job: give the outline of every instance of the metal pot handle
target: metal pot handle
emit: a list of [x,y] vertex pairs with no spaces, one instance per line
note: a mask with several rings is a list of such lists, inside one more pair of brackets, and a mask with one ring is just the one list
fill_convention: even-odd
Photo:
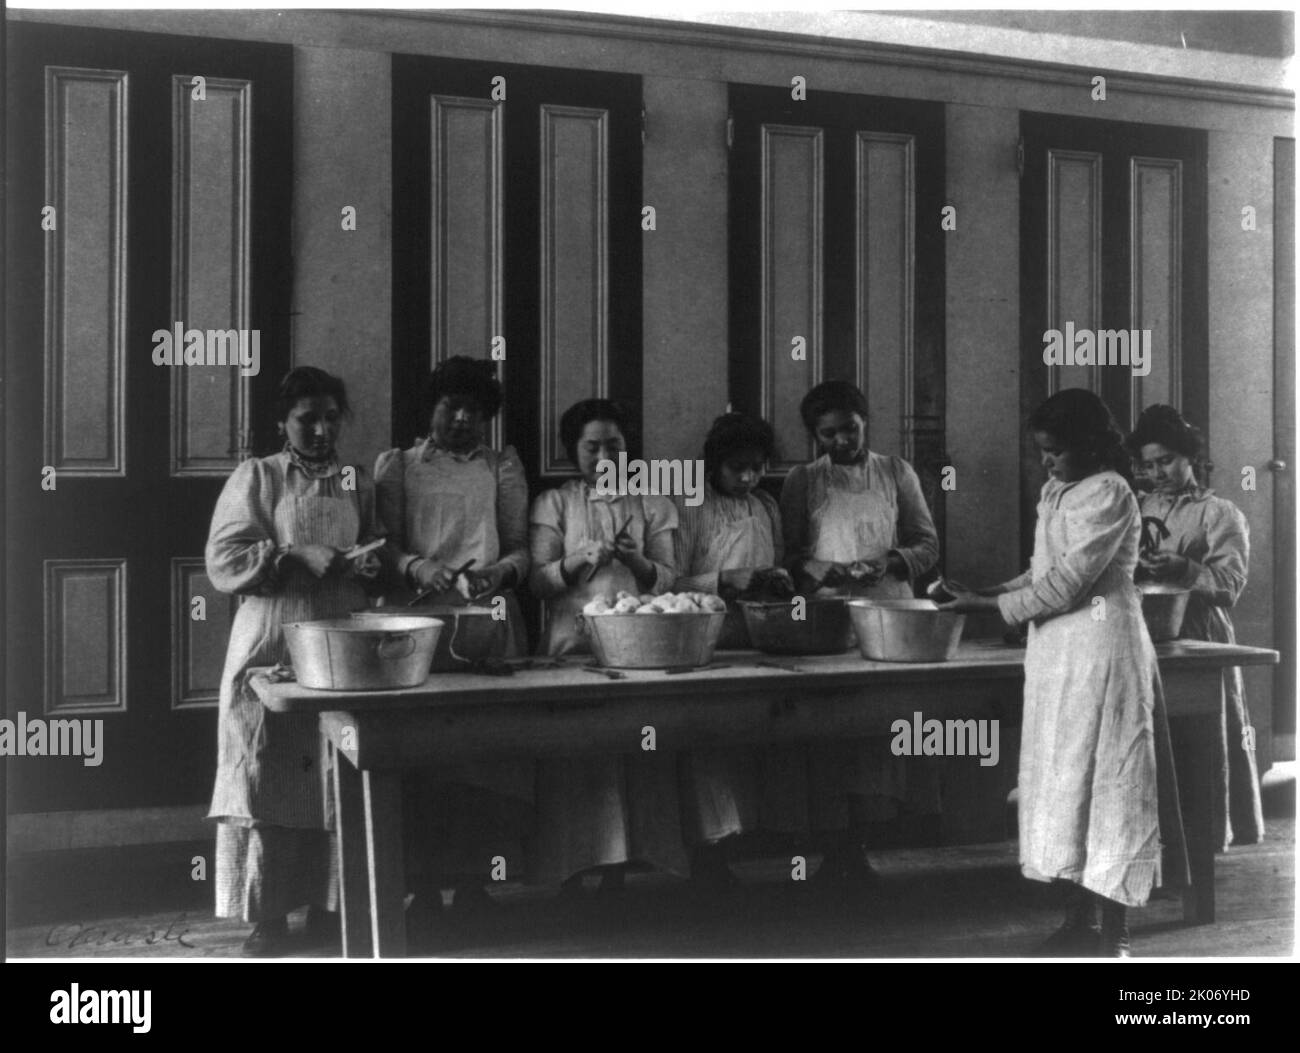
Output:
[[[408,634],[396,634],[385,636],[377,645],[376,652],[378,657],[382,659],[404,659],[413,653],[416,647],[416,643],[412,635]],[[385,649],[391,644],[406,644],[405,649],[399,653],[394,653]]]

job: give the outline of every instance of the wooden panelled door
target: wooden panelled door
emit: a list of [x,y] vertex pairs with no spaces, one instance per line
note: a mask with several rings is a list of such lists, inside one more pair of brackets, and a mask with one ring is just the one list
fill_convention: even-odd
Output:
[[730,310],[729,390],[734,408],[763,416],[776,430],[779,449],[770,484],[815,452],[799,415],[800,399],[823,379],[846,379],[862,388],[869,403],[868,440],[871,450],[904,456],[916,467],[943,537],[940,474],[944,462],[944,236],[942,228],[944,152],[942,105],[812,91],[795,100],[791,89],[732,85],[729,228]]
[[[8,127],[5,478],[6,718],[103,720],[102,764],[88,767],[80,758],[10,758],[9,813],[200,804],[210,795],[216,752],[215,705],[234,601],[213,591],[204,574],[203,553],[211,513],[225,477],[249,452],[268,453],[274,430],[269,401],[287,360],[290,258],[292,48],[10,22],[7,53]],[[260,370],[254,375],[229,365],[157,366],[153,334],[178,324],[184,329],[258,331]]]
[[641,83],[638,77],[399,55],[393,58],[394,183],[393,440],[403,447],[428,430],[419,401],[423,382],[434,364],[456,354],[490,358],[500,337],[506,338],[498,372],[506,399],[491,441],[517,447],[534,490],[557,484],[575,472],[558,440],[559,417],[571,403],[587,397],[614,397],[639,414],[641,390]]
[[[1159,402],[1173,404],[1208,434],[1209,412],[1207,334],[1206,134],[1196,130],[1022,113],[1021,246],[1021,420],[1051,394],[1068,387],[1084,387],[1104,397],[1122,429],[1130,431],[1144,406]],[[1150,373],[1142,377],[1121,366],[1044,365],[1044,333],[1052,329],[1063,332],[1068,324],[1078,330],[1151,330]],[[1036,503],[1044,475],[1030,436],[1022,432],[1021,540],[1025,565],[1031,554]]]

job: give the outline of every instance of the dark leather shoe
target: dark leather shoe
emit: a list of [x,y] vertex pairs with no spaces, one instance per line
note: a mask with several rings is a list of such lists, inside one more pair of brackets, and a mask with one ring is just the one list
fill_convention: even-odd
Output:
[[1106,958],[1131,958],[1130,935],[1126,918],[1126,910],[1121,904],[1105,903],[1102,909],[1102,920],[1098,956]]
[[241,954],[246,957],[254,957],[261,958],[282,956],[289,942],[287,917],[257,923],[252,932],[241,945]]
[[1094,925],[1072,923],[1068,920],[1054,933],[1037,946],[1036,957],[1092,957],[1098,955],[1100,943],[1100,929]]

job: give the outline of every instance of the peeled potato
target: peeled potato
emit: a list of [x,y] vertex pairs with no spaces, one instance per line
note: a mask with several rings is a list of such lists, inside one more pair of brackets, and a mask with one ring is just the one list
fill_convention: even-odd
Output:
[[658,614],[662,612],[659,609],[651,605],[647,604],[641,606],[636,609],[635,613],[640,614]]
[[616,602],[625,600],[626,599],[638,600],[639,601],[637,596],[625,590],[619,590],[616,594],[615,598]]
[[714,595],[706,595],[700,606],[703,610],[711,612],[725,612],[727,608],[725,602],[721,597]]
[[604,614],[610,612],[610,606],[604,597],[597,597],[586,604],[582,609],[583,614],[589,616],[594,616]]
[[611,613],[620,614],[632,613],[636,611],[640,605],[638,601],[635,597],[630,596],[618,600]]

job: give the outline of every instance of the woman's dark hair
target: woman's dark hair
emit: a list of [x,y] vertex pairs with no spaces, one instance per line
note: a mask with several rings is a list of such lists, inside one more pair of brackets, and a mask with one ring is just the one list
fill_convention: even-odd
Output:
[[496,376],[496,363],[489,359],[478,359],[457,355],[439,363],[425,381],[423,394],[424,422],[428,421],[438,403],[446,396],[467,396],[477,403],[485,420],[490,420],[498,413],[502,400],[502,387]]
[[803,398],[800,405],[801,418],[809,432],[813,432],[820,417],[827,413],[838,411],[856,413],[865,419],[869,416],[866,397],[858,387],[844,380],[830,380],[815,386]]
[[275,398],[274,409],[276,422],[284,422],[300,399],[318,397],[333,397],[344,419],[350,419],[352,414],[344,383],[341,379],[318,368],[309,366],[300,366],[289,371],[281,380]]
[[773,427],[766,420],[741,413],[727,413],[714,420],[704,441],[703,456],[707,478],[713,479],[717,470],[729,454],[748,449],[760,449],[765,461],[771,461],[777,449]]
[[608,399],[592,398],[575,403],[566,410],[560,419],[560,438],[570,460],[577,465],[576,446],[584,428],[592,421],[608,421],[614,423],[623,435],[630,458],[639,454],[633,432],[634,426],[631,416],[617,403]]
[[1040,404],[1028,418],[1029,430],[1045,432],[1092,467],[1116,471],[1133,486],[1132,466],[1121,432],[1110,410],[1102,399],[1086,389],[1072,388],[1060,391]]
[[1188,422],[1174,406],[1162,404],[1155,404],[1146,408],[1141,414],[1134,430],[1127,440],[1127,447],[1134,458],[1140,458],[1142,447],[1151,444],[1159,444],[1189,459],[1195,465],[1200,463],[1204,447],[1203,435],[1200,430]]

